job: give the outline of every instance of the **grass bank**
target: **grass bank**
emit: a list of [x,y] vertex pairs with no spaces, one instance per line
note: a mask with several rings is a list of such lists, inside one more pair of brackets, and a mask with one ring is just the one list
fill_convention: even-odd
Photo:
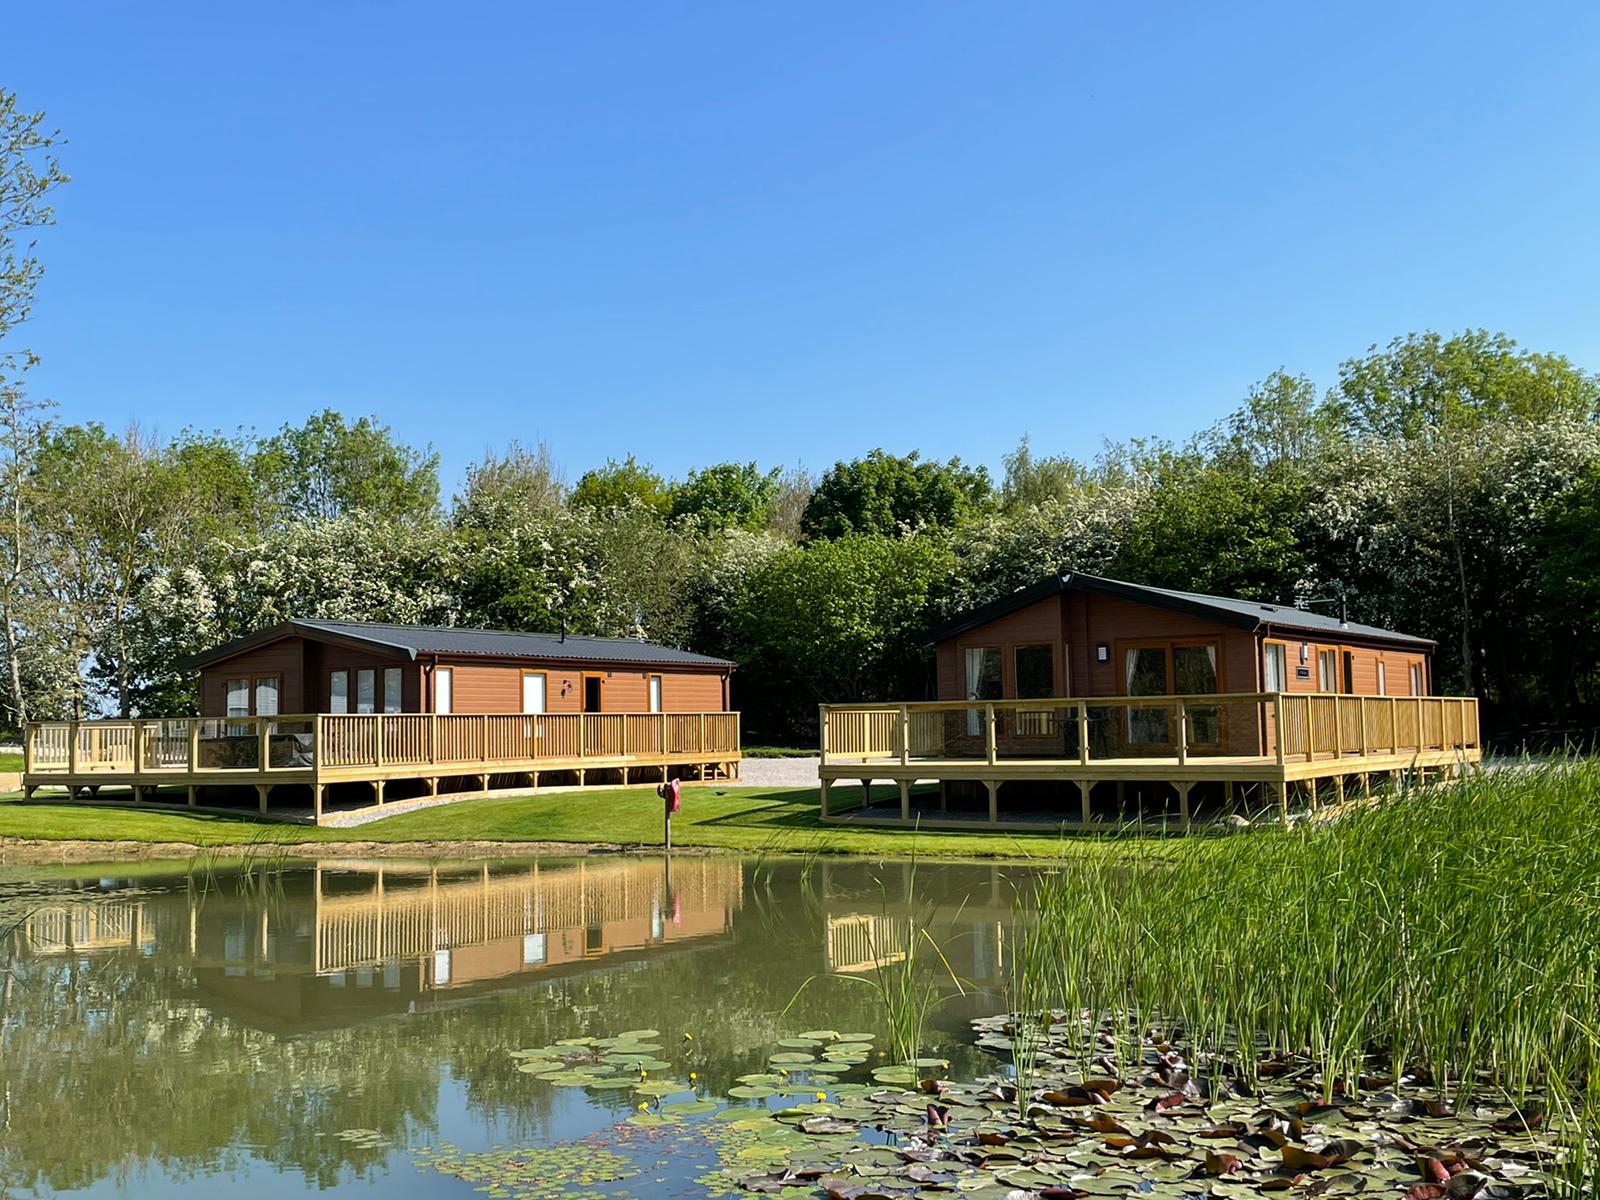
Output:
[[1542,1092],[1546,1125],[1562,1128],[1575,1146],[1569,1181],[1576,1187],[1598,1185],[1592,1140],[1600,1126],[1600,780],[1600,758],[1486,772],[1451,785],[1405,794],[1327,825],[1228,840],[1225,857],[1184,841],[1172,844],[1159,863],[1115,845],[1039,883],[1040,925],[1028,947],[1026,1012],[1043,1005],[1129,1013],[1132,1035],[1158,1022],[1178,1022],[1190,1043],[1211,1049],[1248,1072],[1266,1055],[1307,1054],[1322,1067],[1326,1088],[1372,1071],[1427,1072],[1445,1097],[1459,1105],[1473,1086],[1523,1099]]
[[[436,844],[453,842],[572,843],[646,847],[661,845],[662,803],[649,789],[594,789],[472,800],[393,816],[352,828],[321,828],[255,820],[251,816],[0,802],[0,838],[58,841],[173,843],[205,847],[366,842]],[[915,852],[924,857],[1071,859],[1094,853],[1107,839],[1059,836],[1052,833],[916,832],[885,829],[850,829],[821,823],[816,788],[692,787],[685,791],[683,811],[673,820],[675,846],[764,853],[838,853],[893,857]],[[1133,838],[1147,852],[1178,839]],[[848,805],[857,789],[834,789],[834,798]]]

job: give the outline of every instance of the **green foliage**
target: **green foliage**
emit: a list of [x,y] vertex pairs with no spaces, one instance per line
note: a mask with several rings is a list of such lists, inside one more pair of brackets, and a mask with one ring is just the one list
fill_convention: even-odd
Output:
[[803,513],[802,532],[809,537],[838,538],[854,533],[896,536],[928,529],[952,528],[965,518],[985,510],[992,503],[992,488],[986,467],[968,467],[955,457],[944,463],[921,460],[917,451],[900,457],[876,448],[864,458],[836,463],[820,480]]
[[1600,555],[1600,470],[1590,469],[1552,504],[1538,538],[1537,609],[1545,615],[1540,630],[1546,645],[1559,651],[1551,673],[1553,698],[1563,711],[1571,705],[1592,709],[1600,704]]
[[718,464],[690,473],[686,479],[671,490],[670,512],[673,517],[685,519],[706,530],[739,529],[754,531],[766,527],[782,474],[780,468],[764,473],[753,463],[730,463]]
[[262,494],[276,504],[287,521],[328,520],[364,511],[395,522],[425,520],[436,516],[439,501],[438,456],[430,451],[421,451],[396,443],[389,428],[366,416],[349,425],[342,415],[330,409],[310,416],[301,427],[287,426],[263,443],[254,460]]
[[735,679],[748,728],[768,730],[815,730],[816,706],[824,701],[847,702],[920,695],[927,689],[928,655],[922,640],[949,589],[955,557],[939,539],[858,535],[780,550],[750,572],[730,614],[729,649],[742,668]]
[[1000,504],[1006,513],[1015,513],[1050,503],[1069,505],[1092,486],[1090,472],[1076,460],[1068,456],[1035,456],[1032,450],[1030,438],[1024,435],[1015,450],[1003,458],[1004,473],[1000,491]]
[[587,472],[580,477],[569,498],[573,507],[599,510],[624,509],[637,506],[657,515],[667,515],[671,506],[671,492],[663,477],[647,465],[639,463],[631,453],[624,461],[609,460],[605,466]]

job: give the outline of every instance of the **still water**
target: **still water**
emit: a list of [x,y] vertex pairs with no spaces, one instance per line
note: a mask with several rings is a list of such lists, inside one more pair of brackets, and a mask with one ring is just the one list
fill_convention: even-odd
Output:
[[947,961],[924,955],[947,995],[927,1036],[927,1052],[950,1059],[956,1079],[996,1069],[972,1047],[968,1019],[1000,1011],[1008,923],[1028,872],[1019,867],[675,856],[458,862],[330,861],[255,869],[100,866],[0,869],[0,1196],[97,1196],[277,1196],[301,1190],[392,1197],[481,1196],[472,1183],[436,1173],[419,1150],[451,1144],[467,1154],[496,1147],[600,1146],[637,1164],[640,1174],[607,1194],[699,1196],[707,1152],[629,1127],[639,1097],[627,1091],[552,1086],[519,1069],[512,1050],[648,1030],[671,1079],[695,1077],[693,1096],[723,1101],[740,1076],[765,1071],[779,1039],[815,1029],[875,1032],[874,1062],[885,1044],[882,1006],[866,981],[903,951],[912,923],[929,931]]

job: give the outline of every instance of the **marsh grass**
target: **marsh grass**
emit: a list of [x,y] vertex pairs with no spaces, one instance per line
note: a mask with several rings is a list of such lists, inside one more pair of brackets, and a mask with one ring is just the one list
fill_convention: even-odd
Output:
[[1225,853],[1179,843],[1161,860],[1118,852],[1043,876],[1036,895],[1041,942],[1029,955],[1039,976],[1029,987],[1064,1008],[1116,1013],[1132,1039],[1150,1023],[1180,1029],[1190,1046],[1252,1076],[1265,1055],[1307,1053],[1322,1069],[1324,1091],[1357,1087],[1365,1063],[1384,1062],[1395,1076],[1428,1072],[1441,1096],[1459,1105],[1482,1079],[1520,1104],[1539,1098],[1571,1146],[1566,1183],[1575,1189],[1596,1183],[1593,1136],[1600,1123],[1600,759],[1577,758],[1541,765],[1523,762],[1430,788],[1403,786],[1379,802],[1328,823],[1234,837]]

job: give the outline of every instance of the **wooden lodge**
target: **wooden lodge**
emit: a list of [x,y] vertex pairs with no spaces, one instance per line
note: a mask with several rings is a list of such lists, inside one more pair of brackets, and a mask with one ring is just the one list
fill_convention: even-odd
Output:
[[516,785],[664,780],[671,774],[704,779],[737,775],[740,759],[739,718],[727,708],[732,662],[639,640],[302,619],[283,623],[195,656],[185,664],[199,674],[200,716],[29,723],[25,739],[24,789],[64,788],[71,796],[127,787],[136,801],[157,788],[182,788],[191,807],[220,788],[254,788],[263,814],[271,801],[294,797],[320,822],[329,794],[384,801],[391,784],[428,796],[472,786],[485,791],[496,776]]
[[[1291,790],[1303,790],[1314,807],[1322,784],[1342,797],[1347,779],[1366,787],[1374,775],[1455,770],[1481,758],[1476,699],[1433,695],[1432,641],[1293,607],[1147,587],[1080,573],[1067,572],[958,616],[933,633],[936,700],[822,706],[821,771],[824,818],[851,822],[981,828],[1006,822],[1087,828],[1145,816],[1144,800],[1159,799],[1161,816],[1187,824],[1197,803],[1216,812],[1266,797],[1286,819]],[[898,786],[898,809],[869,805],[845,814],[830,810],[832,783],[889,779]],[[937,799],[912,790],[920,782],[937,782]]]

